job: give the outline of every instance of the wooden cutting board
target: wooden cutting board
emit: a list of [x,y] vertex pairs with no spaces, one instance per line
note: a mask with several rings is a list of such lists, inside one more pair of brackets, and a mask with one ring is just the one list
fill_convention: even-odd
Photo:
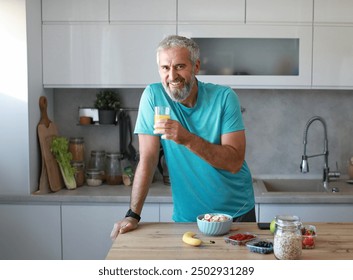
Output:
[[39,182],[39,191],[43,193],[48,192],[48,190],[55,192],[59,191],[61,189],[65,186],[63,180],[62,175],[57,162],[50,150],[51,142],[53,137],[58,135],[58,131],[56,125],[48,118],[47,111],[47,100],[45,96],[41,96],[39,100],[39,105],[41,114],[41,118],[38,124],[37,129],[41,152],[42,160],[42,169],[41,176]]

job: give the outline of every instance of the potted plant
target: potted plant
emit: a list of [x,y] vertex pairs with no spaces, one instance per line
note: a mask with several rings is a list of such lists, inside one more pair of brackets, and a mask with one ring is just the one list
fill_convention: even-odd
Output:
[[94,107],[98,109],[99,121],[100,124],[115,124],[116,122],[116,114],[120,107],[120,100],[117,94],[112,90],[103,90],[96,94],[96,99],[94,103]]

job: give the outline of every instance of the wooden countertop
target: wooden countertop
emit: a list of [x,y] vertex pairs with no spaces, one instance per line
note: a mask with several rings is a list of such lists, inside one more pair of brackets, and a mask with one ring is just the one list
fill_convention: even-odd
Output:
[[[239,232],[251,232],[257,234],[259,237],[273,240],[273,236],[269,230],[258,230],[256,223],[234,223],[231,231],[228,235],[215,237],[202,235],[199,231],[196,223],[141,223],[137,230],[124,234],[120,234],[114,242],[106,257],[107,260],[127,260],[138,259],[142,260],[157,259],[166,260],[201,259],[224,260],[228,259],[251,260],[275,260],[274,254],[263,254],[253,253],[248,250],[246,246],[235,246],[224,242],[224,237]],[[303,249],[301,260],[353,260],[353,223],[312,223],[317,229],[316,245],[314,249]],[[193,231],[204,243],[199,247],[194,247],[184,243],[181,238],[186,231]],[[208,242],[211,240],[216,242],[213,244]]]

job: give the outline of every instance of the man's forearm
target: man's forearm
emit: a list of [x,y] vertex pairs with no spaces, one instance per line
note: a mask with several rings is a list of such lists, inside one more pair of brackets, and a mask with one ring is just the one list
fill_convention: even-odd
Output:
[[146,197],[148,193],[149,188],[152,182],[156,165],[150,164],[151,165],[144,163],[140,162],[137,167],[132,188],[130,206],[132,210],[140,215],[142,211],[143,205]]
[[191,133],[189,141],[184,145],[191,151],[203,159],[216,168],[223,169],[233,173],[239,172],[244,160],[244,152],[242,148],[238,149],[230,145],[226,144],[222,145],[218,144],[213,144],[196,135],[192,134]]

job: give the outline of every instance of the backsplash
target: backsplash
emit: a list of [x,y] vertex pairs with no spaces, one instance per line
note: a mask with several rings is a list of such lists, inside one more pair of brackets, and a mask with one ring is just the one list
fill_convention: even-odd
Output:
[[[345,90],[283,90],[235,89],[245,110],[243,117],[246,128],[247,144],[247,150],[246,159],[254,177],[259,176],[274,177],[311,176],[315,177],[322,176],[322,169],[324,161],[323,157],[309,158],[310,174],[301,174],[299,168],[303,151],[303,136],[305,124],[314,114],[325,118],[327,125],[329,155],[329,166],[331,171],[336,170],[336,161],[342,175],[347,174],[348,160],[353,153],[353,111],[351,107],[353,103],[353,91]],[[85,156],[88,161],[91,150],[119,151],[119,126],[78,126],[78,107],[92,107],[98,89],[54,89],[54,119],[61,135],[68,137],[81,136],[85,138]],[[324,134],[322,124],[315,121],[310,127],[308,135],[307,155],[322,154],[324,146]],[[123,108],[137,109],[143,89],[117,89]],[[134,127],[137,114],[137,110],[128,110]],[[138,139],[134,136],[133,145],[138,149]]]

